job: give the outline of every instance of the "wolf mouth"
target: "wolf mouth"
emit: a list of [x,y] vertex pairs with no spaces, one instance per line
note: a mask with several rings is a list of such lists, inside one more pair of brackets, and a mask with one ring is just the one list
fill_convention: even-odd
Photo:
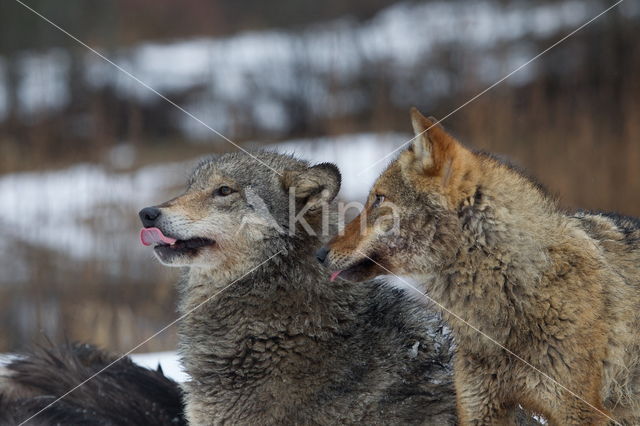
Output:
[[163,258],[169,258],[177,255],[184,254],[195,255],[200,248],[216,245],[216,241],[208,238],[198,237],[181,240],[165,235],[159,228],[153,227],[141,229],[140,239],[143,244],[147,246],[154,245],[154,251]]
[[376,269],[379,269],[378,264],[372,259],[368,257],[354,263],[345,269],[336,271],[331,274],[330,281],[335,281],[338,277],[352,281],[362,281],[367,279],[374,275]]
[[215,241],[207,238],[191,238],[193,239],[181,240],[177,240],[172,244],[161,242],[154,246],[154,250],[168,254],[195,254],[200,248],[215,245]]

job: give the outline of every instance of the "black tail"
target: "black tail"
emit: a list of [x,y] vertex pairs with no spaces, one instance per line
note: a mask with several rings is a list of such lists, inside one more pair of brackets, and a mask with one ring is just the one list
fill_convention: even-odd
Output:
[[[138,366],[127,357],[116,363],[29,421],[28,425],[70,424],[79,425],[186,425],[181,391],[177,383],[163,375],[162,370],[155,371]],[[39,347],[13,360],[6,367],[8,378],[0,378],[0,425],[14,425],[23,422],[50,404],[73,388],[117,359],[113,356],[90,345],[80,344],[68,344],[57,347]]]

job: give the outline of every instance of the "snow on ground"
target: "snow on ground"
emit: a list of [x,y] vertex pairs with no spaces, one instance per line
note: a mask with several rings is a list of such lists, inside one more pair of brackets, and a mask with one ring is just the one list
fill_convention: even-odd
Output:
[[8,354],[0,354],[0,368],[1,368],[6,364],[12,360],[13,356],[14,355]]
[[152,369],[157,369],[158,365],[160,365],[164,374],[168,377],[178,382],[183,382],[187,380],[189,376],[184,372],[178,356],[175,351],[168,351],[166,352],[132,354],[131,359],[137,364]]
[[123,237],[118,232],[121,228],[113,209],[129,209],[131,214],[137,212],[135,206],[142,206],[158,201],[155,196],[179,178],[184,178],[185,164],[165,164],[150,166],[131,173],[110,172],[102,166],[83,164],[62,170],[9,174],[0,177],[0,205],[6,206],[0,216],[0,229],[3,239],[11,238],[54,250],[60,250],[75,258],[88,258],[115,255],[111,250],[99,250],[108,245],[112,239]]

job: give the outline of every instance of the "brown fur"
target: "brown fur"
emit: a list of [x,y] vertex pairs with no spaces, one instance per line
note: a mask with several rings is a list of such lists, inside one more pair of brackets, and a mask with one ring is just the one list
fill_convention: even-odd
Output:
[[[640,317],[640,227],[636,220],[601,214],[565,214],[533,181],[489,155],[472,152],[414,109],[412,119],[416,136],[413,146],[398,157],[375,183],[364,212],[330,243],[326,263],[335,269],[343,269],[342,277],[358,280],[389,272],[419,279],[428,295],[448,309],[444,313],[452,328],[459,347],[454,366],[459,416],[462,424],[511,424],[515,406],[543,414],[551,424],[606,424],[608,415],[625,424],[640,424],[640,356],[638,352]],[[453,312],[526,361],[519,360],[449,313]],[[390,233],[387,216],[393,209],[400,218],[399,231]],[[377,208],[373,203],[377,196],[384,195],[386,200]]]

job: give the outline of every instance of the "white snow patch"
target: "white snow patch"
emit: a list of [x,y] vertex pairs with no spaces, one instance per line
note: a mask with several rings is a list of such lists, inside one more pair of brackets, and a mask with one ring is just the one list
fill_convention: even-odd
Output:
[[189,375],[184,371],[177,352],[173,351],[165,351],[167,352],[146,353],[134,354],[130,355],[131,359],[138,365],[156,370],[159,364],[160,365],[165,376],[166,376],[180,383],[184,382],[189,379]]
[[[162,201],[158,196],[180,181],[184,184],[186,172],[191,166],[187,163],[170,163],[148,166],[131,173],[121,173],[111,172],[102,166],[84,164],[57,171],[18,173],[0,176],[0,205],[4,206],[0,216],[0,234],[4,240],[8,238],[65,253],[75,259],[100,258],[121,258],[128,248],[137,247],[137,235],[131,232],[129,224],[135,220],[137,211],[142,207]],[[0,252],[10,248],[0,246]]]
[[18,97],[20,104],[20,110],[23,114],[32,115],[45,110],[62,108],[68,102],[69,92],[66,84],[70,66],[69,54],[62,49],[56,48],[44,53],[30,52],[22,55],[20,59],[20,68],[22,76],[18,89]]

